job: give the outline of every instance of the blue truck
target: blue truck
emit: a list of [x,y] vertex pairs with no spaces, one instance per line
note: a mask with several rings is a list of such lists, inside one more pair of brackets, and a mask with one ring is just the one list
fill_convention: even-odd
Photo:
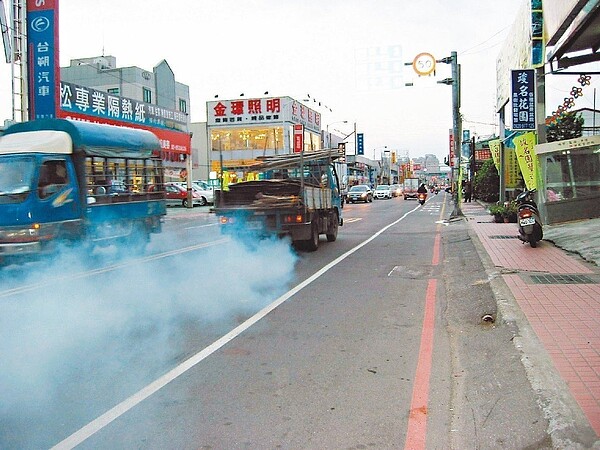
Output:
[[139,254],[143,251],[152,233],[160,232],[162,219],[166,212],[162,163],[158,156],[160,152],[160,141],[151,131],[62,119],[44,119],[16,124],[8,127],[0,138],[0,265],[27,260],[56,252],[60,244],[84,243],[92,247],[119,244],[128,252]]
[[343,225],[342,211],[343,205],[339,179],[334,161],[344,155],[337,149],[325,149],[310,152],[262,157],[258,163],[245,168],[245,181],[231,184],[216,192],[214,211],[219,218],[223,233],[238,236],[262,237],[266,235],[289,236],[294,246],[301,250],[312,251],[318,250],[320,234],[325,234],[328,242],[336,241],[339,227]]

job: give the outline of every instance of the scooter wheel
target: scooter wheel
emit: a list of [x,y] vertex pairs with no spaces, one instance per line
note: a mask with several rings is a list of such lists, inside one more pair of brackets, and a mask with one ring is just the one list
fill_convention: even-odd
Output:
[[529,243],[532,248],[536,248],[537,246],[537,241],[534,239],[530,239]]

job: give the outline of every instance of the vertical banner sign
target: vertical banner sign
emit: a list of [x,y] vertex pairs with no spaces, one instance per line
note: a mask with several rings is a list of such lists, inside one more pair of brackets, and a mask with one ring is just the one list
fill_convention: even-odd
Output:
[[293,149],[294,153],[300,153],[303,151],[304,141],[304,126],[301,124],[294,124],[293,128],[294,130],[294,147]]
[[536,142],[536,136],[534,132],[529,132],[515,138],[514,141],[518,163],[526,185],[527,189],[531,190],[537,188],[538,161],[534,149]]
[[449,128],[449,163],[450,167],[454,167],[455,163],[455,156],[454,141],[453,130]]
[[532,67],[537,68],[543,66],[545,61],[544,58],[545,49],[544,32],[544,24],[543,17],[542,0],[531,0],[531,36],[532,40],[531,45],[532,51],[531,55]]
[[495,140],[493,140],[489,141],[489,146],[494,164],[497,170],[499,171],[500,167],[501,140],[499,139]]
[[56,117],[60,96],[59,40],[58,29],[58,6],[59,0],[27,0],[27,26],[28,66],[29,114],[30,120]]
[[534,69],[521,69],[517,70],[512,70],[511,98],[512,102],[512,130],[536,130],[536,115],[535,110],[536,106],[535,93],[535,73]]
[[356,141],[357,146],[356,151],[357,151],[357,155],[364,155],[364,135],[363,133],[359,133],[356,135],[357,143]]
[[466,129],[468,130],[462,130],[461,156],[462,157],[466,158],[470,158],[471,149],[470,148],[470,130]]

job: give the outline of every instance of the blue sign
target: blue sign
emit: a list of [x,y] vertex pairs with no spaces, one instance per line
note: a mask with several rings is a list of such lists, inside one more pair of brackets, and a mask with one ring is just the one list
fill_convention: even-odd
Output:
[[28,2],[27,19],[28,65],[29,89],[29,119],[55,118],[57,110],[59,65],[58,58],[57,13],[54,2],[48,1],[38,6],[37,2]]
[[512,105],[512,130],[536,130],[536,110],[535,87],[535,69],[520,69],[518,70],[512,70],[511,99]]
[[357,133],[356,137],[357,151],[357,155],[364,155],[364,134],[362,133]]

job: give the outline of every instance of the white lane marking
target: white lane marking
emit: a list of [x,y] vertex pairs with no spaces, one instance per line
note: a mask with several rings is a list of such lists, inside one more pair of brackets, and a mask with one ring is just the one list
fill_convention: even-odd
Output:
[[194,226],[185,227],[183,228],[187,230],[191,229],[207,227],[216,226],[219,224],[217,223],[213,223],[211,224],[200,225]]
[[0,291],[0,298],[22,293],[36,290],[62,281],[86,278],[91,276],[117,270],[121,268],[130,266],[132,262],[147,262],[171,256],[221,244],[230,240],[229,238],[223,238],[218,240],[206,243],[199,244],[169,251],[141,258],[130,259],[125,262],[87,271],[61,276],[56,276],[50,280],[40,283],[36,283],[16,288],[9,289],[4,291]]
[[190,358],[137,392],[55,445],[51,450],[72,449],[96,433],[153,394],[183,374],[242,333],[267,315],[294,295],[319,278],[332,268],[369,243],[413,212],[419,209],[421,205],[417,205],[414,209],[407,212],[397,220],[386,226],[364,241],[340,256],[328,264],[254,315],[222,337]]

